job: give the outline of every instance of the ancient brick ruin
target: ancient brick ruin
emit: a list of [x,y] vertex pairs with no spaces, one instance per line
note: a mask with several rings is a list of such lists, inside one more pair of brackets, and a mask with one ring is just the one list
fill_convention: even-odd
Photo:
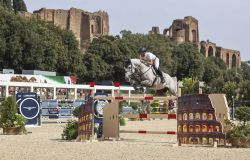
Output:
[[201,41],[200,44],[200,52],[206,57],[217,57],[221,59],[225,62],[228,69],[231,69],[235,67],[240,68],[241,66],[241,62],[240,51],[229,49],[224,48],[217,46],[216,45],[216,44],[209,41]]
[[[199,33],[198,20],[193,17],[189,16],[185,17],[183,18],[185,19],[177,19],[173,21],[171,26],[168,28],[164,29],[163,34],[164,35],[169,37],[173,39],[173,40],[176,44],[180,44],[186,42],[192,43],[199,48],[200,52],[206,57],[217,57],[223,60],[226,64],[228,69],[235,68],[233,67],[240,68],[241,66],[241,60],[240,51],[225,48],[217,46],[216,44],[209,41],[199,41]],[[152,27],[152,30],[148,32],[150,33],[148,34],[160,34],[160,30],[159,27],[155,26],[156,27]]]
[[39,18],[46,21],[51,22],[55,25],[60,26],[60,27],[65,29],[70,30],[74,33],[76,38],[79,42],[80,49],[84,52],[89,46],[92,40],[96,37],[109,34],[109,17],[107,13],[103,11],[100,11],[92,13],[81,10],[80,9],[72,8],[68,10],[57,9],[57,10],[53,9],[49,9],[43,8],[42,9],[32,12],[34,13],[23,12],[19,13],[21,16],[26,17],[34,17]]
[[174,41],[178,44],[180,44],[186,42],[190,42],[196,44],[198,47],[199,43],[199,35],[198,22],[199,21],[194,18],[190,16],[189,16],[182,19],[177,19],[173,21],[172,25],[168,28],[164,30],[164,35],[166,35],[172,37]]

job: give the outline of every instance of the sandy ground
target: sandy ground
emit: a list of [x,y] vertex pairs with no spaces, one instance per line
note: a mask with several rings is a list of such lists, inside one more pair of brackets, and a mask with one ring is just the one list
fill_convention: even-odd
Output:
[[[64,124],[45,124],[41,127],[27,128],[28,131],[33,132],[31,134],[14,136],[8,135],[2,135],[2,130],[0,130],[0,160],[63,160],[132,160],[237,160],[250,160],[250,149],[226,148],[198,147],[174,147],[173,145],[176,141],[176,136],[170,135],[150,135],[128,134],[121,134],[122,141],[109,141],[88,143],[80,142],[67,142],[60,139]],[[160,131],[175,130],[176,122],[175,120],[153,120],[151,121],[129,121],[125,127],[121,127],[121,129],[137,130],[142,129]]]

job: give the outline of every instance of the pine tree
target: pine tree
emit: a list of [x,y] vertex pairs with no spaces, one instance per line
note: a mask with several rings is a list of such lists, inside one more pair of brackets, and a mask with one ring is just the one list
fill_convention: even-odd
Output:
[[25,2],[22,0],[13,0],[13,8],[16,14],[18,11],[27,11],[27,8]]

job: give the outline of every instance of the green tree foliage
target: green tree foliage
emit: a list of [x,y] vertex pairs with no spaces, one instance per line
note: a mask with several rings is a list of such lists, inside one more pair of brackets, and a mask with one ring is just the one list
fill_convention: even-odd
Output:
[[225,83],[224,79],[222,78],[224,77],[220,77],[218,78],[212,79],[209,84],[208,82],[203,90],[203,93],[208,93],[206,94],[215,93],[223,93],[223,87]]
[[245,61],[247,62],[242,62],[241,65],[242,74],[244,79],[246,80],[250,80],[250,61]]
[[241,71],[235,68],[230,69],[226,70],[225,75],[224,73],[224,77],[225,81],[233,81],[238,83],[243,80],[242,74]]
[[0,6],[2,6],[6,8],[11,9],[12,7],[12,1],[10,0],[0,0]]
[[199,92],[199,81],[195,80],[197,79],[189,78],[184,78],[183,81],[183,86],[181,92],[182,90],[182,95],[191,94],[198,94]]
[[22,0],[13,0],[13,8],[16,14],[18,11],[26,11],[27,13],[27,8],[25,2]]
[[203,79],[202,77],[203,81],[204,81],[209,84],[210,83],[214,80],[218,78],[223,78],[223,71],[227,70],[226,69],[225,64],[223,67],[224,62],[218,58],[214,57],[207,57],[209,58],[205,59],[204,68],[205,71],[204,72]]
[[25,3],[24,0],[0,0],[0,6],[4,7],[6,10],[6,8],[10,10],[14,10],[15,14],[16,13],[20,11],[26,11],[27,13],[27,8]]
[[233,105],[232,104],[232,97],[236,98],[238,86],[237,86],[236,82],[229,81],[227,82],[226,82],[222,89],[223,93],[225,93],[228,101],[229,102],[229,106]]
[[239,89],[240,87],[239,92],[239,100],[242,101],[246,100],[250,100],[250,80],[244,80],[246,81],[242,81],[239,85]]
[[84,71],[84,67],[82,64],[82,55],[79,50],[78,43],[72,32],[67,31],[48,23],[39,20],[33,19],[25,19],[18,16],[11,12],[7,11],[0,7],[0,68],[12,68],[16,71],[20,73],[22,69],[35,69],[42,70],[55,71],[61,75],[67,75],[76,74],[80,76]]
[[204,57],[198,52],[198,49],[191,44],[182,44],[180,45],[175,47],[173,51],[173,56],[174,60],[177,64],[176,71],[176,75],[178,80],[181,80],[186,77],[189,77],[201,79],[203,75],[204,71],[204,67],[203,65],[204,61]]
[[250,107],[238,107],[235,112],[235,117],[241,122],[243,122],[243,126],[247,125],[246,124],[246,122],[250,121]]

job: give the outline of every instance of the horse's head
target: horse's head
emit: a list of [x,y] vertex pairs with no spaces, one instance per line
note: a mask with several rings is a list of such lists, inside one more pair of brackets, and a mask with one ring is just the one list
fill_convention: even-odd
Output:
[[130,82],[131,82],[131,77],[134,72],[135,72],[135,68],[134,68],[132,63],[131,60],[132,59],[129,59],[124,61],[125,76],[125,81]]

